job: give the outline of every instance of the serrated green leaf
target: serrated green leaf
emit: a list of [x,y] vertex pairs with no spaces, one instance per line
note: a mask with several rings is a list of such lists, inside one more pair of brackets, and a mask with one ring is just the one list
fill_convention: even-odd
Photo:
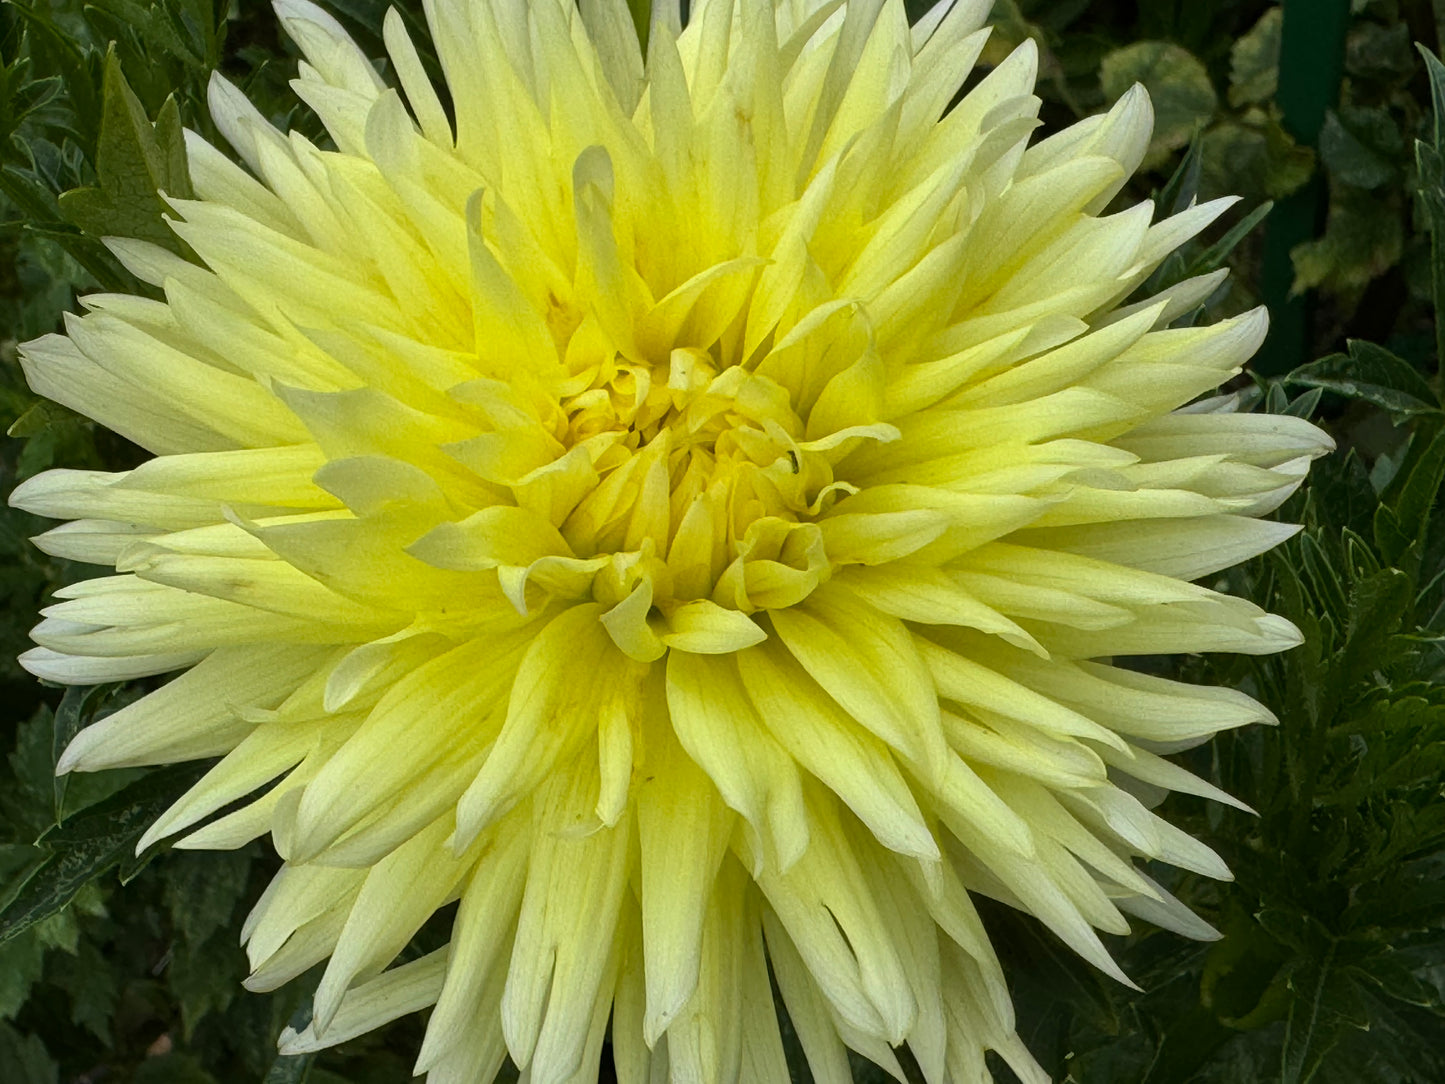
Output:
[[1371,485],[1370,476],[1357,450],[1350,448],[1341,456],[1334,456],[1317,462],[1311,472],[1310,483],[1305,492],[1308,503],[1307,521],[1322,529],[1347,528],[1362,536],[1371,530],[1373,513],[1378,505],[1377,491]]
[[181,941],[172,944],[167,973],[168,985],[181,1010],[182,1036],[187,1039],[193,1035],[198,1024],[210,1014],[225,1011],[236,997],[246,973],[245,956],[235,944],[200,946]]
[[0,1020],[12,1019],[24,1004],[33,985],[39,981],[43,972],[46,947],[37,936],[15,938],[0,945]]
[[168,864],[164,895],[174,925],[183,940],[193,948],[200,949],[211,935],[229,922],[246,887],[252,856],[244,851],[200,854],[182,853],[174,855]]
[[1396,568],[1388,568],[1358,583],[1351,598],[1344,646],[1331,668],[1340,684],[1352,683],[1365,678],[1380,666],[1385,654],[1385,642],[1399,629],[1413,597],[1414,585],[1410,576]]
[[111,1029],[110,1023],[120,996],[119,977],[102,951],[91,940],[81,939],[75,954],[53,956],[47,964],[46,981],[69,995],[71,1004],[70,1020],[85,1028],[104,1043],[110,1043]]
[[1377,509],[1374,521],[1374,536],[1376,544],[1385,560],[1392,564],[1404,563],[1415,539],[1406,526],[1402,524],[1399,516],[1393,508],[1383,504]]
[[0,1065],[6,1072],[6,1084],[59,1084],[59,1066],[47,1049],[42,1039],[33,1033],[23,1035],[8,1024],[0,1023]]
[[[187,39],[194,37],[202,20],[194,20],[191,28],[183,34],[183,26],[177,23],[175,5],[171,3],[143,6],[133,0],[90,0],[95,14],[103,13],[110,16],[113,21],[106,24],[117,29],[125,27],[131,28],[146,46],[159,49],[189,66],[199,68],[203,66],[204,59]],[[206,11],[204,23],[210,24],[210,13]]]
[[97,153],[98,187],[69,190],[58,198],[62,216],[92,237],[119,236],[148,240],[184,255],[189,251],[161,217],[168,211],[160,193],[186,200],[193,197],[178,106],[173,97],[168,98],[153,125],[140,102],[126,81],[113,46],[105,59],[103,111]]
[[5,827],[6,835],[18,842],[27,844],[54,822],[52,807],[53,762],[50,751],[52,727],[52,716],[49,707],[41,705],[30,717],[15,725],[15,747],[6,758],[12,777],[0,785],[0,823],[9,822]]

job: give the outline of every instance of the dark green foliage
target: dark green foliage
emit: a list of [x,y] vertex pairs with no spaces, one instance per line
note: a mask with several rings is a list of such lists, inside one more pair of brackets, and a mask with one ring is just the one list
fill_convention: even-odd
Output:
[[[1257,817],[1174,796],[1166,815],[1220,850],[1237,875],[1224,886],[1165,869],[1151,871],[1226,934],[1207,946],[1142,926],[1117,945],[1120,961],[1146,992],[1133,996],[1085,966],[1032,921],[998,906],[984,911],[1014,981],[1022,1033],[1056,1078],[1088,1084],[1437,1084],[1445,1075],[1445,518],[1435,507],[1445,472],[1445,429],[1435,360],[1445,353],[1445,327],[1432,319],[1445,296],[1445,66],[1411,43],[1439,44],[1441,0],[1355,0],[1341,101],[1321,125],[1318,154],[1286,133],[1278,103],[1282,8],[1268,0],[999,0],[987,64],[1028,35],[1042,45],[1044,121],[1051,128],[1105,107],[1136,78],[1154,92],[1161,125],[1143,172],[1120,202],[1152,197],[1165,210],[1231,192],[1246,198],[1217,231],[1167,261],[1149,285],[1156,289],[1228,263],[1237,272],[1210,312],[1235,312],[1260,296],[1260,225],[1272,203],[1325,176],[1331,212],[1319,235],[1294,253],[1301,287],[1318,287],[1323,302],[1310,344],[1286,380],[1247,390],[1259,409],[1322,418],[1343,448],[1280,515],[1306,528],[1278,552],[1221,577],[1223,586],[1295,621],[1307,644],[1276,659],[1176,659],[1177,676],[1250,690],[1278,713],[1280,726],[1226,734],[1180,759],[1256,808]],[[92,571],[47,559],[25,541],[45,524],[0,507],[0,1080],[4,1084],[54,1084],[83,1078],[170,1084],[381,1084],[408,1080],[421,1024],[414,1018],[320,1056],[277,1057],[276,1034],[309,1019],[308,977],[272,996],[244,993],[238,925],[277,864],[259,844],[227,855],[133,849],[144,827],[202,767],[54,778],[58,754],[77,729],[145,692],[146,683],[62,692],[27,679],[13,661],[49,592]],[[15,358],[15,343],[54,330],[78,292],[140,289],[98,241],[116,231],[181,247],[163,227],[157,190],[188,195],[180,126],[216,136],[204,106],[210,73],[223,70],[277,123],[325,139],[284,86],[295,60],[266,4],[197,0],[11,0],[0,5],[0,414],[12,437],[0,447],[0,492],[52,465],[118,470],[139,460],[139,450],[25,389]],[[380,57],[385,0],[330,0],[368,54]],[[417,1],[397,5],[435,75]],[[441,915],[408,951],[428,952],[446,937]],[[789,1058],[801,1080],[807,1071],[792,1038]],[[858,1079],[885,1079],[859,1060]],[[643,25],[646,0],[628,4]]]
[[1356,340],[1350,342],[1348,354],[1336,354],[1298,368],[1288,377],[1288,382],[1333,391],[1387,411],[1397,423],[1415,415],[1440,413],[1440,407],[1431,385],[1417,369],[1377,344]]
[[59,195],[58,206],[63,217],[91,237],[111,234],[151,241],[180,252],[184,245],[164,221],[166,207],[162,195],[183,199],[193,198],[178,107],[174,96],[167,97],[154,126],[126,81],[113,48],[107,53],[104,69],[102,118],[96,156],[98,186],[72,189]]

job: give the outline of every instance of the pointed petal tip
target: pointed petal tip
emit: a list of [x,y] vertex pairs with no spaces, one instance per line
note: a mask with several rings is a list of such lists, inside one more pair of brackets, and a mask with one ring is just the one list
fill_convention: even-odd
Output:
[[136,844],[134,854],[139,856],[150,847],[170,834],[170,830],[166,827],[164,820],[160,820],[151,825]]
[[1260,633],[1275,645],[1264,647],[1266,653],[1289,650],[1302,645],[1306,641],[1303,633],[1289,620],[1277,614],[1268,614],[1256,620],[1256,626]]
[[658,1042],[682,1010],[691,994],[690,992],[668,1008],[649,1009],[644,1019],[643,1034],[644,1043],[649,1050],[654,1050]]
[[[264,977],[256,974],[252,974],[243,979],[241,985],[248,991],[254,993],[265,993],[270,988]],[[293,1031],[293,1038],[296,1036]],[[287,1031],[292,1030],[288,1028]]]
[[292,1056],[302,1052],[303,1040],[301,1034],[288,1025],[283,1030],[277,1041],[277,1052],[283,1056]]
[[81,768],[82,751],[77,748],[78,742],[74,739],[62,753],[55,766],[55,776],[60,777],[66,775]]
[[6,499],[9,506],[25,512],[49,518],[64,518],[47,511],[47,498],[53,498],[57,492],[64,489],[65,470],[56,468],[39,473],[22,481],[12,489]]

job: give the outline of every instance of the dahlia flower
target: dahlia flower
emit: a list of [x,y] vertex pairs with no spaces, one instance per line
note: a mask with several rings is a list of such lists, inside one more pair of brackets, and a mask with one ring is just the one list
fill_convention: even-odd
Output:
[[[1192,582],[1269,548],[1293,530],[1266,520],[1330,442],[1302,419],[1243,414],[1208,394],[1241,370],[1267,328],[1260,310],[1207,327],[1171,327],[1218,289],[1222,272],[1136,298],[1153,268],[1229,206],[1210,202],[1157,222],[1150,203],[1105,214],[1148,146],[1151,105],[1138,87],[1108,112],[1034,144],[1036,51],[1028,42],[951,105],[984,42],[988,0],[946,0],[910,27],[901,0],[713,0],[655,11],[644,53],[619,0],[430,0],[425,9],[449,88],[445,105],[394,11],[384,24],[393,88],[326,13],[304,0],[278,0],[275,10],[305,56],[294,90],[322,118],[334,150],[276,130],[222,77],[210,88],[213,119],[244,167],[193,134],[187,138],[196,199],[168,201],[194,263],[153,244],[112,238],[111,251],[165,299],[102,294],[22,353],[30,385],[155,454],[126,473],[53,470],[21,484],[11,503],[67,522],[36,539],[46,553],[116,569],[59,591],[23,661],[37,676],[72,684],[179,674],[81,733],[63,754],[61,772],[220,758],[140,841],[224,850],[269,833],[285,865],[244,922],[252,989],[269,990],[326,960],[309,1027],[282,1035],[283,1051],[314,1051],[430,1006],[417,1068],[435,1083],[491,1080],[508,1056],[533,1084],[595,1080],[606,1041],[620,1081],[787,1081],[769,970],[817,1080],[848,1081],[848,1048],[901,1077],[894,1048],[907,1044],[929,1083],[986,1081],[985,1051],[997,1051],[1026,1082],[1046,1079],[1016,1035],[1005,979],[972,901],[980,894],[1031,913],[1087,961],[1127,982],[1097,934],[1127,932],[1129,915],[1199,938],[1213,933],[1139,867],[1142,858],[1227,878],[1216,854],[1150,811],[1166,789],[1231,800],[1162,756],[1270,714],[1239,691],[1191,686],[1111,665],[1111,656],[1204,651],[1275,652],[1299,642],[1290,623]],[[397,964],[421,923],[455,900],[449,946]]]

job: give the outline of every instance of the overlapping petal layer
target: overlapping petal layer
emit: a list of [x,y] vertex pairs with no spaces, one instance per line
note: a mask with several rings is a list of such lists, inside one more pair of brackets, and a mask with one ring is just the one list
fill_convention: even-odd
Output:
[[[655,13],[643,56],[623,0],[430,0],[425,8],[450,93],[442,100],[394,12],[385,25],[395,91],[327,14],[303,0],[276,2],[305,57],[295,91],[323,119],[335,150],[275,130],[223,79],[213,84],[213,117],[245,167],[191,136],[195,201],[174,200],[175,226],[202,264],[138,241],[113,240],[113,252],[165,300],[99,294],[67,328],[22,350],[31,385],[156,453],[125,474],[53,470],[17,488],[12,503],[68,522],[36,540],[46,552],[117,570],[65,589],[34,632],[33,673],[73,684],[185,672],[77,737],[62,770],[221,758],[142,841],[229,849],[269,832],[286,864],[245,924],[255,989],[270,989],[327,959],[311,1025],[284,1048],[314,1050],[434,1005],[418,1067],[437,1082],[490,1080],[508,1055],[534,1084],[593,1080],[607,1038],[620,1080],[787,1080],[770,984],[774,978],[818,1081],[848,1081],[847,1047],[900,1075],[893,1048],[907,1043],[930,1084],[988,1080],[984,1051],[997,1050],[1025,1081],[1043,1077],[1014,1032],[1006,985],[970,896],[981,893],[1033,913],[1081,955],[1126,982],[1098,937],[1137,916],[1197,938],[1212,932],[1135,866],[1142,857],[1225,878],[1218,856],[1149,811],[1161,789],[1231,800],[1161,756],[1270,715],[1242,693],[1184,685],[1109,665],[1109,656],[1202,651],[1274,652],[1298,642],[1289,623],[1192,582],[1271,547],[1292,530],[1266,520],[1330,442],[1303,420],[1233,413],[1229,399],[1198,400],[1237,374],[1265,335],[1262,311],[1208,327],[1172,327],[1219,287],[1213,273],[1139,300],[1151,271],[1229,206],[1222,200],[1156,222],[1150,204],[1105,214],[1149,142],[1151,107],[1137,88],[1110,111],[1033,145],[1036,55],[1027,44],[954,103],[983,42],[987,0],[947,0],[911,27],[898,0],[713,0]],[[391,967],[422,922],[459,900],[449,947]]]

